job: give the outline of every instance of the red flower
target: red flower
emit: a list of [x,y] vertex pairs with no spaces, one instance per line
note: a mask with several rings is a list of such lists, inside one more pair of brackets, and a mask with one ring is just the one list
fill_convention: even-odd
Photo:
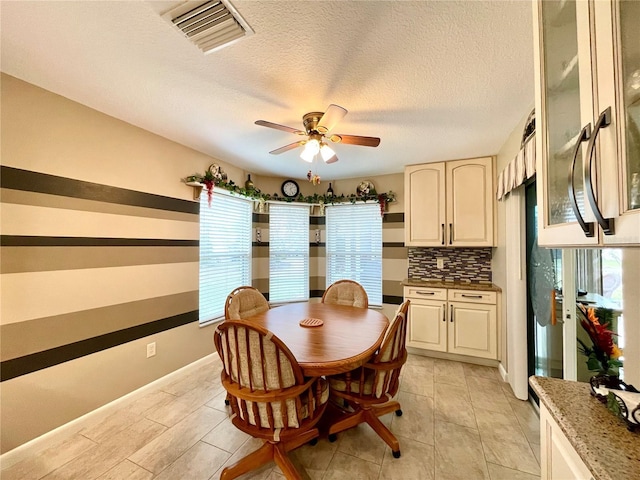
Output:
[[614,337],[615,333],[608,329],[609,323],[605,323],[601,319],[605,320],[611,317],[612,311],[604,308],[596,310],[593,308],[585,308],[582,304],[578,304],[580,314],[580,324],[587,333],[593,344],[591,347],[587,345],[578,338],[579,348],[580,352],[587,357],[587,369],[594,371],[598,371],[604,374],[618,374],[618,370],[623,364],[619,358],[622,354],[622,350],[614,343]]
[[[608,356],[611,356],[614,351],[613,332],[607,329],[608,324],[601,325],[595,313],[595,308],[588,308],[586,312],[586,318],[581,318],[580,321],[582,326],[588,334],[595,346]],[[585,307],[581,307],[582,310]]]

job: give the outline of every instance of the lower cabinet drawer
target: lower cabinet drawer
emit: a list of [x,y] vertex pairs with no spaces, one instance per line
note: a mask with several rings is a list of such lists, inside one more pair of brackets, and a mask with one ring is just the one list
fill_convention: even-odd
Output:
[[497,296],[496,292],[488,291],[464,290],[448,290],[448,300],[453,301],[470,303],[497,304]]
[[405,299],[408,298],[411,300],[417,299],[430,300],[447,300],[447,289],[441,288],[419,287],[404,287],[404,295]]

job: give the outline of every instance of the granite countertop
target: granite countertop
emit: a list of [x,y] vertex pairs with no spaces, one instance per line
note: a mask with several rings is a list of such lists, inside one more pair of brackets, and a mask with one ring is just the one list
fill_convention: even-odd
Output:
[[475,283],[459,281],[429,280],[406,279],[401,282],[403,286],[410,286],[425,287],[438,288],[461,289],[470,290],[487,291],[502,292],[501,288],[492,283]]
[[589,384],[545,377],[531,376],[529,382],[549,411],[596,480],[640,479],[640,434],[628,431],[623,420],[617,417],[591,395]]

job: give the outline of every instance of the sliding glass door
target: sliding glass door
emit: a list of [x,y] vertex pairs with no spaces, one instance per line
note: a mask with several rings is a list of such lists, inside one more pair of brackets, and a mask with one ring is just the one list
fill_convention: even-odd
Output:
[[[537,225],[536,184],[532,182],[526,186],[526,236],[527,240],[528,366],[529,375],[545,376],[586,382],[597,373],[593,359],[590,364],[588,354],[594,343],[582,323],[586,318],[582,311],[591,308],[601,324],[613,333],[613,341],[619,349],[624,349],[623,280],[623,249],[596,248],[584,249],[551,249],[539,247],[537,243]],[[619,373],[624,379],[624,368]]]

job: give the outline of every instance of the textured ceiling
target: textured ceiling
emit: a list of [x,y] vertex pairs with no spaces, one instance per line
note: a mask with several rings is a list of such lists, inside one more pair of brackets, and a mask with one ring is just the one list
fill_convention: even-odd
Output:
[[340,161],[331,165],[319,165],[315,168],[326,180],[401,172],[409,164],[495,154],[533,103],[532,15],[530,1],[281,1],[231,1],[256,33],[206,56],[172,29],[160,15],[181,2],[153,1],[5,1],[0,2],[2,71],[257,174],[304,178],[309,165],[300,159],[298,149],[274,157],[269,151],[298,140],[293,134],[253,125],[258,118],[301,129],[303,113],[323,110],[333,102],[350,111],[333,132],[382,138],[379,148],[335,144]]

